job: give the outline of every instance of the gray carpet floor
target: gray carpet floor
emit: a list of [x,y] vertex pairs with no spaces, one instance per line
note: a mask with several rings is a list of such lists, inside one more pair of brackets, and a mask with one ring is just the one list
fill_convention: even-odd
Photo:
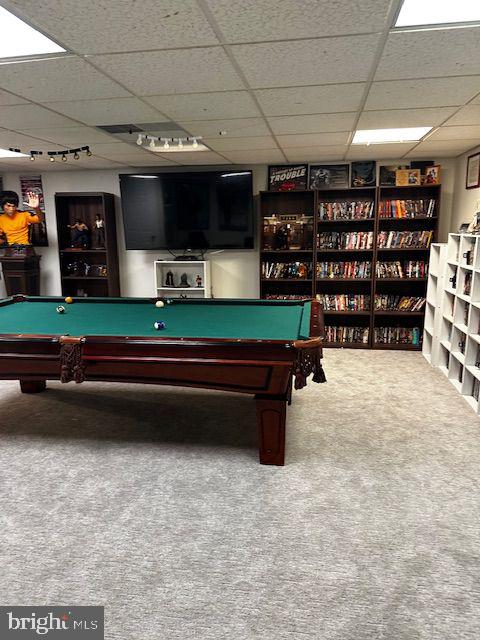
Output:
[[297,391],[288,412],[286,467],[260,466],[257,461],[254,403],[249,397],[197,390],[110,384],[49,384],[49,392],[30,396],[20,394],[17,382],[0,382],[0,603],[6,605],[105,605],[106,638],[122,640],[158,639],[247,640],[471,640],[480,638],[480,502],[479,497],[480,421],[444,377],[429,366],[418,353],[328,350],[324,363],[329,383]]

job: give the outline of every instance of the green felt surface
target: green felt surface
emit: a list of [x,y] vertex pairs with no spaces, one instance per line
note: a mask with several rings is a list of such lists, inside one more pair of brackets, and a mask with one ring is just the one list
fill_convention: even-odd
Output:
[[[184,304],[175,302],[162,308],[156,308],[153,302],[143,299],[123,301],[119,299],[109,302],[76,302],[67,305],[62,299],[49,300],[31,299],[24,302],[11,303],[0,307],[0,334],[44,334],[82,336],[94,335],[123,336],[224,338],[265,340],[292,340],[309,337],[310,303],[286,304],[258,301],[248,303],[242,300],[226,303],[219,300]],[[154,320],[165,321],[166,329],[154,330]],[[56,307],[60,304],[65,307],[65,314],[57,314]]]

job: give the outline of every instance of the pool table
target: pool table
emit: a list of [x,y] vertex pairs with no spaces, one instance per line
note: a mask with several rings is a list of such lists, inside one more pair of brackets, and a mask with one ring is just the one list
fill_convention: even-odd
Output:
[[[200,387],[254,395],[256,401],[259,455],[261,464],[284,465],[286,405],[290,400],[293,378],[296,388],[302,388],[311,373],[315,382],[325,381],[321,365],[322,311],[317,301],[288,301],[217,299],[74,298],[69,305],[60,297],[33,297],[18,295],[0,301],[0,379],[19,379],[22,393],[33,393],[45,390],[47,378],[65,382],[100,381],[131,382]],[[165,322],[165,329],[154,329],[155,320]],[[57,313],[57,306],[64,306],[65,312]],[[164,307],[155,306],[157,301],[164,302]]]

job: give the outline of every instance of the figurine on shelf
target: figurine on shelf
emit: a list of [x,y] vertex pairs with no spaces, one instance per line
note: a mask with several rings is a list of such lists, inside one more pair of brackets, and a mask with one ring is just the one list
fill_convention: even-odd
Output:
[[308,274],[308,270],[306,265],[304,263],[300,263],[298,266],[297,270],[297,274],[299,278],[306,278]]
[[66,225],[72,231],[71,246],[73,248],[89,248],[90,242],[89,233],[89,229],[87,225],[80,219],[78,217],[73,225]]
[[105,226],[104,219],[100,215],[96,213],[94,223],[94,232],[95,244],[97,248],[105,248]]
[[190,285],[188,282],[188,280],[187,273],[183,273],[181,276],[180,285],[178,285],[182,288],[186,288],[191,286]]
[[288,231],[286,225],[280,225],[276,230],[274,236],[274,249],[284,249],[288,248]]
[[198,287],[198,288],[202,287],[202,277],[199,275],[197,275],[196,278],[196,287]]
[[173,287],[175,286],[174,281],[174,275],[172,271],[168,271],[166,275],[166,279],[165,284],[166,287]]

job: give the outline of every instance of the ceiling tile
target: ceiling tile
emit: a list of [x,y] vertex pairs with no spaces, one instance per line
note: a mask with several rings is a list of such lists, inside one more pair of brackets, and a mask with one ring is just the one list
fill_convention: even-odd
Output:
[[6,91],[0,90],[0,106],[23,104],[28,103],[28,101],[22,98],[17,97],[14,95]]
[[239,119],[206,121],[182,121],[178,124],[192,136],[217,137],[220,131],[226,131],[228,137],[263,136],[272,134],[262,118],[251,118],[249,119]]
[[221,48],[208,48],[184,49],[170,51],[160,51],[125,54],[92,56],[94,63],[118,80],[135,93],[142,96],[166,94],[244,89],[243,85],[226,55]]
[[49,127],[71,127],[77,124],[70,119],[37,105],[29,104],[24,105],[10,106],[0,107],[0,121],[4,127],[12,129],[29,129]]
[[324,145],[345,145],[348,143],[348,139],[350,132],[345,132],[320,133],[310,134],[282,135],[277,136],[277,140],[282,149],[286,150],[287,148],[294,147],[317,147]]
[[390,32],[377,69],[375,80],[455,76],[477,74],[480,66],[480,27],[469,27],[467,28],[443,29]]
[[203,141],[206,145],[216,151],[224,152],[225,151],[237,151],[259,149],[271,149],[276,147],[276,142],[272,136],[242,137],[235,137],[221,136],[223,137],[211,138],[205,138]]
[[224,157],[213,152],[204,151],[202,152],[195,152],[175,153],[175,160],[183,165],[223,165],[230,163]]
[[272,117],[267,119],[275,134],[299,134],[343,131],[350,131],[354,124],[356,113],[340,113],[338,114],[325,114],[294,116]]
[[14,131],[0,130],[0,147],[9,149],[9,147],[20,148],[25,153],[31,150],[39,150],[43,151],[50,150],[58,150],[64,148],[56,144],[39,139],[35,136],[24,135]]
[[78,126],[69,128],[51,128],[24,130],[24,133],[36,136],[63,146],[78,145],[112,141],[112,137],[96,129],[89,127]]
[[376,111],[364,111],[361,115],[356,129],[394,128],[403,127],[437,126],[448,118],[451,114],[455,112],[456,107],[444,107],[440,108],[408,109]]
[[379,35],[360,35],[347,37],[335,37],[322,39],[241,45],[232,45],[231,50],[252,88],[280,87],[306,85],[332,84],[365,81],[368,77],[374,58],[379,39]]
[[195,0],[143,0],[136,2],[128,0],[80,0],[10,0],[10,4],[15,11],[78,53],[89,53],[127,51],[214,44],[218,42],[206,18],[199,8]]
[[154,96],[146,97],[145,100],[164,113],[172,120],[204,120],[255,117],[262,115],[251,96],[247,91],[228,91],[219,92],[192,94],[184,94],[165,96]]
[[232,163],[239,164],[255,164],[274,163],[285,162],[285,157],[281,151],[277,149],[272,149],[268,150],[237,151],[224,152],[224,154]]
[[480,124],[475,126],[443,126],[429,136],[427,140],[464,140],[468,139],[472,140],[472,147],[476,141],[480,144]]
[[453,156],[451,155],[457,155],[474,147],[478,144],[475,140],[468,139],[464,140],[435,140],[427,139],[427,140],[419,144],[414,151],[414,153],[430,152],[432,154]]
[[165,119],[165,116],[153,108],[136,98],[121,98],[114,100],[80,100],[73,102],[52,102],[44,103],[46,106],[65,115],[90,125],[101,125],[118,124],[140,122],[151,122]]
[[453,125],[480,125],[480,105],[474,104],[470,104],[462,108],[453,116],[446,123],[448,126]]
[[347,149],[347,145],[321,145],[323,146],[301,147],[290,147],[283,150],[289,162],[307,162],[320,163],[324,161],[340,160],[345,156]]
[[119,141],[120,142],[101,143],[92,145],[91,149],[94,155],[99,156],[116,159],[122,157],[130,156],[142,158],[147,154],[151,153],[133,144],[124,143]]
[[416,143],[399,143],[397,144],[377,144],[368,146],[362,145],[351,145],[347,155],[348,159],[358,160],[385,159],[396,159],[400,158],[414,147]]
[[22,62],[15,64],[6,64],[0,65],[0,86],[4,89],[29,98],[33,98],[37,102],[49,102],[53,97],[63,100],[79,100],[87,98],[115,98],[129,95],[121,86],[78,57],[72,56],[63,56],[65,57]]
[[227,42],[244,42],[328,36],[355,33],[366,33],[383,30],[390,3],[389,0],[363,0],[359,3],[348,0],[303,0],[300,10],[298,0],[244,0],[240,2],[231,2],[231,0],[206,0]]
[[265,114],[269,116],[294,115],[317,113],[332,113],[357,111],[366,86],[365,83],[333,84],[331,85],[309,86],[285,88],[263,89],[256,90],[255,94]]
[[173,154],[166,159],[166,156],[160,156],[157,154],[150,153],[148,157],[142,158],[136,158],[132,161],[129,157],[126,161],[130,166],[141,167],[147,167],[170,166],[178,166],[179,163],[174,159]]
[[402,80],[372,83],[365,107],[366,110],[398,109],[407,109],[423,107],[452,106],[460,106],[472,98],[480,89],[480,76],[439,78],[424,78],[420,80]]

